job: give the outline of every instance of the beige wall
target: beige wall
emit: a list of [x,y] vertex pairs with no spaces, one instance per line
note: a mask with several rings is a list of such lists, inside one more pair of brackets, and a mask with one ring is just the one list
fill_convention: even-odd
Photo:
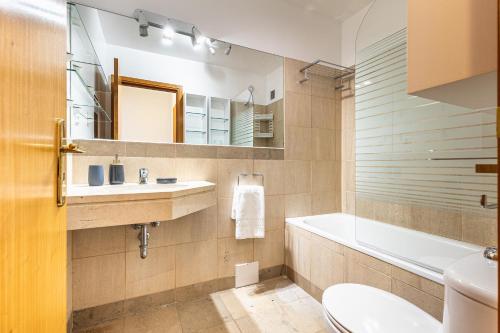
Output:
[[320,302],[323,291],[329,286],[340,283],[355,283],[367,285],[391,292],[413,303],[439,320],[442,320],[443,312],[444,287],[439,284],[357,251],[302,229],[286,224],[285,246],[287,274],[290,278]]
[[[139,167],[149,168],[151,180],[159,176],[176,176],[180,180],[206,180],[216,183],[218,196],[217,205],[197,213],[172,221],[164,222],[157,228],[150,228],[150,250],[146,260],[139,258],[137,231],[130,226],[123,226],[73,231],[72,262],[73,311],[194,285],[234,276],[234,264],[259,260],[261,269],[282,265],[284,258],[284,160],[264,160],[245,157],[225,158],[210,157],[212,147],[199,147],[195,154],[208,157],[120,157],[125,166],[127,181],[134,181]],[[231,194],[239,173],[259,172],[265,174],[266,208],[266,239],[235,240],[234,222],[230,218]],[[73,162],[73,183],[86,183],[86,171],[89,164],[109,165],[111,156],[75,156]],[[253,148],[234,148],[240,151],[251,150]]]
[[342,175],[341,190],[342,212],[352,214],[356,214],[355,207],[356,196],[355,181],[356,176],[355,169],[356,162],[355,151],[355,144],[356,140],[355,127],[355,109],[354,86],[354,77],[351,77],[351,79],[344,82],[345,87],[342,93],[341,106],[342,117],[341,122],[341,171]]
[[340,188],[341,184],[341,164],[340,160],[341,126],[340,93],[335,88],[335,80],[312,75],[310,80],[302,84],[297,83],[304,75],[298,71],[307,63],[289,59],[285,59],[285,170],[286,176],[285,193],[285,216],[293,217],[334,212],[341,210]]
[[[176,176],[180,180],[208,180],[216,183],[218,198],[216,206],[174,221],[164,222],[156,229],[151,228],[150,252],[146,261],[139,258],[137,231],[128,226],[73,231],[72,258],[72,299],[73,311],[173,290],[181,298],[185,288],[191,288],[191,292],[217,289],[223,281],[225,287],[230,287],[235,264],[258,260],[261,268],[274,268],[269,274],[280,274],[275,268],[284,264],[284,217],[334,212],[340,210],[340,150],[341,122],[340,104],[333,80],[315,77],[303,85],[298,85],[299,70],[305,63],[287,59],[285,63],[285,124],[286,146],[284,152],[280,149],[151,144],[115,142],[81,143],[89,154],[73,157],[73,183],[87,183],[88,164],[109,165],[114,154],[118,153],[126,171],[126,181],[136,181],[138,169],[144,167],[149,168],[151,181],[160,176]],[[234,223],[230,218],[232,191],[239,173],[263,173],[265,177],[266,207],[266,239],[238,240],[234,239]],[[219,286],[209,286],[218,280]]]
[[[129,226],[74,231],[72,247],[72,302],[74,311],[117,302],[129,302],[148,295],[166,295],[174,300],[233,286],[234,264],[256,260],[260,261],[260,268],[269,268],[267,274],[280,274],[279,267],[285,263],[285,237],[287,237],[287,265],[296,281],[310,281],[310,285],[300,284],[316,297],[328,285],[336,282],[353,281],[374,285],[393,292],[410,300],[435,316],[440,318],[442,298],[440,289],[426,280],[339,246],[325,243],[313,235],[285,236],[284,218],[341,211],[374,217],[385,222],[394,223],[396,214],[406,214],[403,208],[380,205],[372,200],[359,201],[355,208],[354,97],[345,96],[342,101],[333,80],[315,77],[300,86],[297,82],[302,76],[298,70],[306,64],[286,58],[285,66],[285,149],[200,146],[177,144],[170,145],[115,142],[82,143],[89,153],[73,158],[73,183],[86,183],[88,164],[109,165],[115,152],[119,154],[125,166],[127,181],[137,181],[137,169],[144,167],[149,168],[151,181],[160,176],[175,176],[182,180],[207,180],[217,183],[217,205],[203,211],[169,222],[163,222],[159,228],[151,230],[151,249],[146,261],[139,258],[137,232]],[[265,174],[266,208],[266,239],[236,241],[234,237],[234,222],[229,218],[232,190],[239,173],[259,172]],[[481,244],[495,242],[496,224],[493,219],[460,215],[460,229],[447,234],[446,229],[435,230],[433,223],[421,224],[429,227],[425,231]],[[437,213],[424,210],[435,218],[443,218]],[[419,215],[419,220],[433,221]],[[298,247],[306,254],[296,254]]]
[[119,123],[119,139],[125,141],[161,142],[165,143],[169,143],[173,142],[173,108],[176,102],[176,93],[119,85]]
[[356,215],[379,221],[449,238],[484,246],[496,246],[498,241],[497,238],[497,226],[496,211],[481,210],[473,211],[461,211],[407,204],[402,203],[378,200],[358,195],[356,197]]

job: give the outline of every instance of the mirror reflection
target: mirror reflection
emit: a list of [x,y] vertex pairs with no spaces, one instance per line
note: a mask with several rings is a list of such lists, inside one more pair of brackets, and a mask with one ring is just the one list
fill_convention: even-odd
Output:
[[204,37],[196,25],[138,10],[132,18],[71,3],[68,8],[69,29],[68,34],[68,132],[73,139],[110,139],[132,141],[269,147],[283,147],[284,126],[283,103],[283,58],[278,56],[217,40]]

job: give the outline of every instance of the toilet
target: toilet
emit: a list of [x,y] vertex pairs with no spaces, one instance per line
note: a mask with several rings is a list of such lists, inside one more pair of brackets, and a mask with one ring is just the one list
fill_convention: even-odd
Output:
[[497,262],[484,258],[482,253],[475,253],[458,261],[446,269],[444,274],[445,292],[444,318],[442,323],[427,313],[411,303],[391,293],[365,285],[347,283],[334,285],[326,289],[323,295],[322,302],[325,320],[331,333],[484,333],[492,333],[497,332],[497,306],[498,298],[497,275]]

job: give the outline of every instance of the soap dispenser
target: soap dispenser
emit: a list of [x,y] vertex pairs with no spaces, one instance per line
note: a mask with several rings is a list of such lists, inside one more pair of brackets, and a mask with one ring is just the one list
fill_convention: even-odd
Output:
[[109,181],[111,185],[123,184],[124,182],[124,165],[120,163],[119,159],[118,158],[118,154],[116,154],[113,162],[110,166],[109,173]]

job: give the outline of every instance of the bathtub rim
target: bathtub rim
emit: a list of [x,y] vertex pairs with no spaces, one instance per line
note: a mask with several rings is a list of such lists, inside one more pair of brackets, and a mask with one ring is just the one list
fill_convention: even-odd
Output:
[[[310,218],[323,217],[333,215],[342,215],[357,218],[354,215],[345,213],[330,213],[328,214],[322,214],[298,217],[290,218],[285,218],[285,223],[289,224],[317,235],[363,253],[410,272],[422,277],[433,281],[442,285],[444,285],[444,274],[435,271],[413,263],[385,253],[367,246],[360,244],[355,238],[355,234],[353,240],[345,239],[338,237],[306,223],[303,220]],[[450,239],[443,237],[429,234],[429,235],[439,237],[449,241],[460,243],[466,243],[461,241]],[[467,244],[476,246],[479,248],[478,252],[480,252],[481,247],[476,245],[467,243]],[[419,232],[416,229],[411,231]]]

